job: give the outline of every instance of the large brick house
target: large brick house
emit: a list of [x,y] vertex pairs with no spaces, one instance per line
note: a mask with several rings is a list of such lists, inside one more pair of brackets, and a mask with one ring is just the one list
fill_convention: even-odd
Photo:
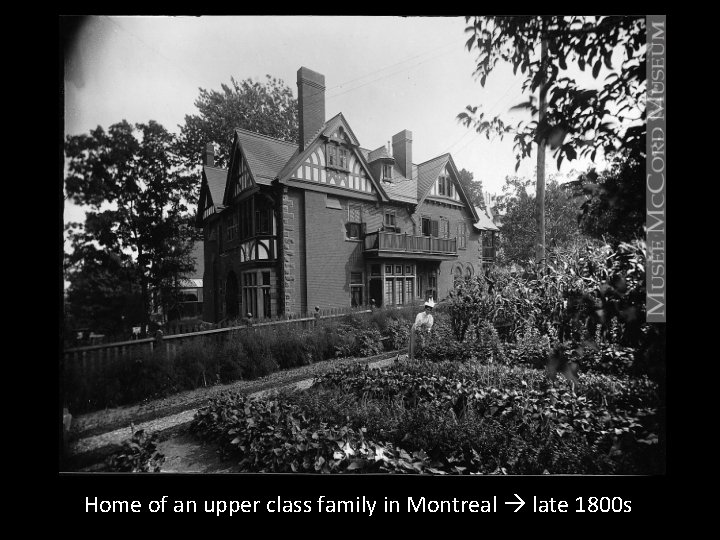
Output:
[[317,305],[325,308],[369,304],[372,299],[377,306],[404,304],[432,297],[437,301],[447,295],[456,276],[475,275],[483,265],[480,218],[458,182],[458,171],[450,153],[414,164],[411,132],[405,129],[392,136],[392,143],[370,150],[362,147],[342,113],[326,120],[324,76],[303,67],[298,70],[299,136],[295,144],[239,129],[235,131],[228,169],[215,168],[212,144],[207,146],[196,224],[204,229],[205,260],[203,320],[214,322],[251,313],[254,318],[307,312]]

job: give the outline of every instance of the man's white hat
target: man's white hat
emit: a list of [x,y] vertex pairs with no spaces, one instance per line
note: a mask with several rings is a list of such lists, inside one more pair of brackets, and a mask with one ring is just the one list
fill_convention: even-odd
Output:
[[435,303],[432,298],[431,298],[424,303],[424,306],[433,308],[435,307]]

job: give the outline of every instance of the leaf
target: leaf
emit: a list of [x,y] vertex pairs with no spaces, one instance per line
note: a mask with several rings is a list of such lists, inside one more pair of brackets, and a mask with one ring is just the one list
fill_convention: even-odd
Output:
[[522,102],[510,108],[509,111],[521,110],[528,109],[532,107],[532,102],[530,101],[525,101],[527,102]]
[[602,66],[602,60],[600,59],[599,58],[593,68],[592,73],[593,78],[597,78],[597,77]]
[[238,444],[241,440],[241,438],[239,437],[235,437],[231,442],[230,444]]

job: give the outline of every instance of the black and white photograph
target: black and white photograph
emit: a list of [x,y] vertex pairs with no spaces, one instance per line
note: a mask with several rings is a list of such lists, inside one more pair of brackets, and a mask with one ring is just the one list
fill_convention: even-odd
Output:
[[[437,476],[665,476],[666,467],[665,15],[382,16],[268,15],[210,16],[60,15],[61,69],[62,295],[58,445],[60,475],[285,475],[293,479],[318,475]],[[557,511],[519,492],[516,500],[477,500],[473,511],[419,494],[399,503],[407,512],[522,512]],[[579,497],[568,502],[573,512],[630,512],[631,502],[620,497]],[[331,498],[303,502],[277,499],[279,512],[341,512]],[[346,511],[381,512],[360,496]]]

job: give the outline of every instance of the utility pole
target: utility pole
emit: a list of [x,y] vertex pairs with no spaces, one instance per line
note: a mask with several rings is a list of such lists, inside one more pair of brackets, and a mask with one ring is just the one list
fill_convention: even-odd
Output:
[[536,219],[537,227],[536,260],[540,270],[544,270],[546,265],[545,234],[545,159],[547,139],[547,130],[545,129],[544,122],[547,108],[546,97],[547,92],[546,83],[547,42],[546,35],[546,24],[543,18],[542,24],[541,37],[541,81],[539,87],[539,112],[538,127],[544,130],[539,139],[538,144],[536,192]]

